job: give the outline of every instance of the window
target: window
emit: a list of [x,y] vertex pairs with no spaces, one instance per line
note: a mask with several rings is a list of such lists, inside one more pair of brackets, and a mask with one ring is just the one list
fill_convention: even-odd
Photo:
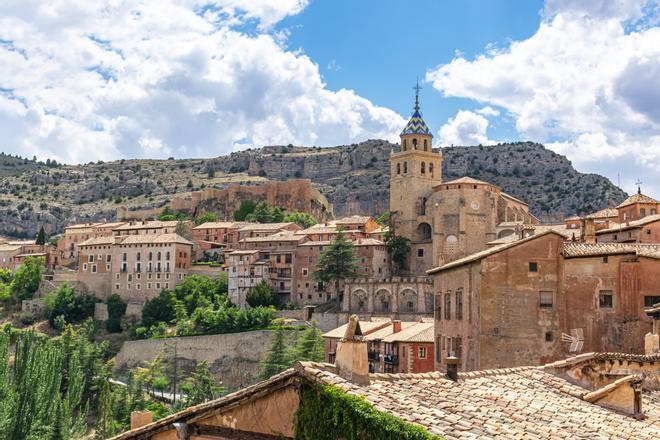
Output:
[[650,229],[646,229],[646,233],[647,235],[651,235],[651,230]]
[[97,266],[98,265],[94,264],[91,267],[91,271],[92,273],[96,273],[97,271]]
[[460,359],[462,356],[462,338],[460,337],[456,337],[454,343],[455,356]]
[[444,304],[445,312],[445,317],[446,321],[451,319],[450,313],[451,303],[451,292],[447,292],[445,295],[445,300]]
[[107,255],[106,256],[106,262],[110,263],[111,261],[111,255],[109,254]]
[[463,306],[462,289],[457,289],[456,294],[456,319],[458,320],[462,320],[463,310],[462,311]]
[[432,178],[433,176],[433,163],[429,163],[429,174],[430,174]]
[[655,305],[660,303],[660,296],[645,296],[644,299],[644,307],[651,307]]
[[118,273],[117,272],[115,276],[116,280],[119,280],[120,278],[120,274]]
[[147,288],[150,289],[152,288],[152,283],[150,282],[147,283]]
[[421,359],[426,359],[426,347],[419,347],[418,352],[418,357]]
[[553,306],[553,292],[551,291],[541,291],[540,290],[539,295],[540,300],[539,305],[542,308],[552,308]]
[[424,149],[424,151],[427,151],[427,139],[424,139],[423,143]]
[[601,290],[599,294],[599,307],[602,308],[613,308],[613,292],[608,290]]
[[285,257],[285,263],[287,264],[291,264],[292,262],[292,255],[290,254],[286,254]]
[[545,335],[545,341],[548,342],[552,342],[553,340],[553,336],[552,332],[546,332]]
[[88,262],[90,262],[90,263],[94,261],[94,259],[93,255],[89,255],[88,258]]
[[603,256],[602,261],[603,263],[607,264],[609,262],[608,257],[609,256]]
[[529,272],[538,272],[538,263],[536,262],[529,262]]
[[84,263],[82,267],[83,271],[87,271],[88,265],[87,267],[87,263]]
[[111,266],[110,264],[106,264],[106,271],[110,271],[111,267]]
[[403,173],[406,174],[407,172],[407,162],[404,162],[403,165]]
[[442,345],[444,341],[444,339],[441,334],[440,336],[436,336],[435,348],[436,356],[436,360],[438,363],[441,362],[442,350]]
[[142,284],[138,283],[136,285],[136,290],[141,290],[141,285]]
[[420,168],[421,174],[425,174],[426,168],[425,169],[426,165],[425,162],[421,162],[421,170]]
[[450,254],[454,254],[458,249],[458,239],[456,236],[452,235],[448,235],[446,238],[445,243],[445,253]]
[[420,248],[417,251],[417,256],[419,257],[423,257],[424,255],[424,249]]
[[115,289],[118,290],[120,289],[120,284],[115,284]]
[[640,208],[640,218],[642,218],[646,216],[646,213],[645,208]]
[[397,163],[396,170],[397,170],[397,174],[400,175],[401,173],[401,167],[400,163]]
[[438,295],[436,300],[435,315],[435,320],[438,321],[442,320],[442,307],[440,297],[440,295]]

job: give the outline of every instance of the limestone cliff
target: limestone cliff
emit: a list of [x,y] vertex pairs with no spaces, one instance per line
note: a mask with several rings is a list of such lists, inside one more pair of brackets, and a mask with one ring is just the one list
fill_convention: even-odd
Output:
[[[156,208],[166,204],[175,197],[189,197],[191,192],[209,188],[225,188],[232,183],[258,184],[267,180],[283,180],[307,177],[333,205],[335,214],[340,216],[357,213],[377,215],[389,208],[389,154],[399,146],[380,140],[369,140],[362,143],[329,148],[282,146],[273,146],[247,150],[212,159],[125,160],[74,165],[47,165],[6,156],[0,167],[0,233],[18,237],[33,237],[42,223],[50,234],[62,231],[67,223],[113,219],[118,207],[130,209]],[[567,159],[535,143],[524,142],[481,147],[452,147],[443,149],[443,178],[447,180],[466,175],[497,184],[506,192],[529,203],[531,211],[543,220],[556,220],[565,215],[594,211],[606,207],[609,201],[616,204],[627,195],[603,176],[578,173]]]

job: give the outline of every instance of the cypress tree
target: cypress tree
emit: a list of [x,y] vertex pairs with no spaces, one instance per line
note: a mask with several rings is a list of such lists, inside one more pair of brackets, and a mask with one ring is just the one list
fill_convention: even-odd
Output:
[[289,357],[289,365],[290,365],[297,361],[304,361],[323,362],[325,357],[325,343],[320,330],[317,325],[316,321],[313,321],[312,326],[307,328],[297,340],[295,346],[290,350]]
[[42,226],[41,226],[36,239],[36,245],[45,245],[46,243],[47,238],[44,227]]
[[346,278],[352,278],[358,275],[357,257],[354,244],[344,236],[343,231],[339,230],[336,237],[327,249],[321,253],[314,274],[315,280],[326,283],[334,281],[335,291],[339,295],[340,285],[340,281]]
[[261,365],[261,370],[259,376],[262,379],[266,379],[285,370],[291,366],[288,360],[289,357],[287,351],[284,331],[281,327],[275,330],[275,337],[267,355]]

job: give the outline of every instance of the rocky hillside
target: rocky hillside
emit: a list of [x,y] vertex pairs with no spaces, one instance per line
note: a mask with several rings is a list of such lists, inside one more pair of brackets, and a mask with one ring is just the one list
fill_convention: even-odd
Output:
[[[334,205],[336,215],[359,213],[377,214],[387,210],[389,201],[389,153],[399,146],[380,140],[371,140],[358,144],[328,148],[277,146],[247,150],[212,159],[156,160],[124,160],[107,163],[100,162],[81,165],[53,165],[0,155],[0,233],[18,237],[34,236],[42,223],[50,233],[60,232],[67,223],[114,219],[117,206],[134,208],[161,206],[174,196],[211,186],[222,187],[234,182],[252,183],[268,180],[285,180],[289,178],[310,178]],[[567,159],[535,143],[526,142],[483,147],[453,147],[444,149],[443,178],[447,180],[467,175],[497,184],[505,191],[529,203],[531,211],[544,220],[557,220],[566,215],[593,211],[606,207],[609,200],[617,204],[627,195],[601,175],[577,173]]]

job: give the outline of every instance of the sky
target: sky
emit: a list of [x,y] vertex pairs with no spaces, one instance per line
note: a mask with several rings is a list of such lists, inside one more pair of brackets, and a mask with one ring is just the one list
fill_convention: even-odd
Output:
[[414,103],[413,85],[420,80],[422,110],[437,147],[520,141],[536,141],[567,157],[580,172],[599,172],[632,193],[641,179],[643,192],[660,199],[660,0],[467,0],[459,1],[330,0],[3,0],[0,4],[0,151],[72,163],[123,158],[212,157],[251,147],[278,144],[330,146],[381,138],[396,142]]

